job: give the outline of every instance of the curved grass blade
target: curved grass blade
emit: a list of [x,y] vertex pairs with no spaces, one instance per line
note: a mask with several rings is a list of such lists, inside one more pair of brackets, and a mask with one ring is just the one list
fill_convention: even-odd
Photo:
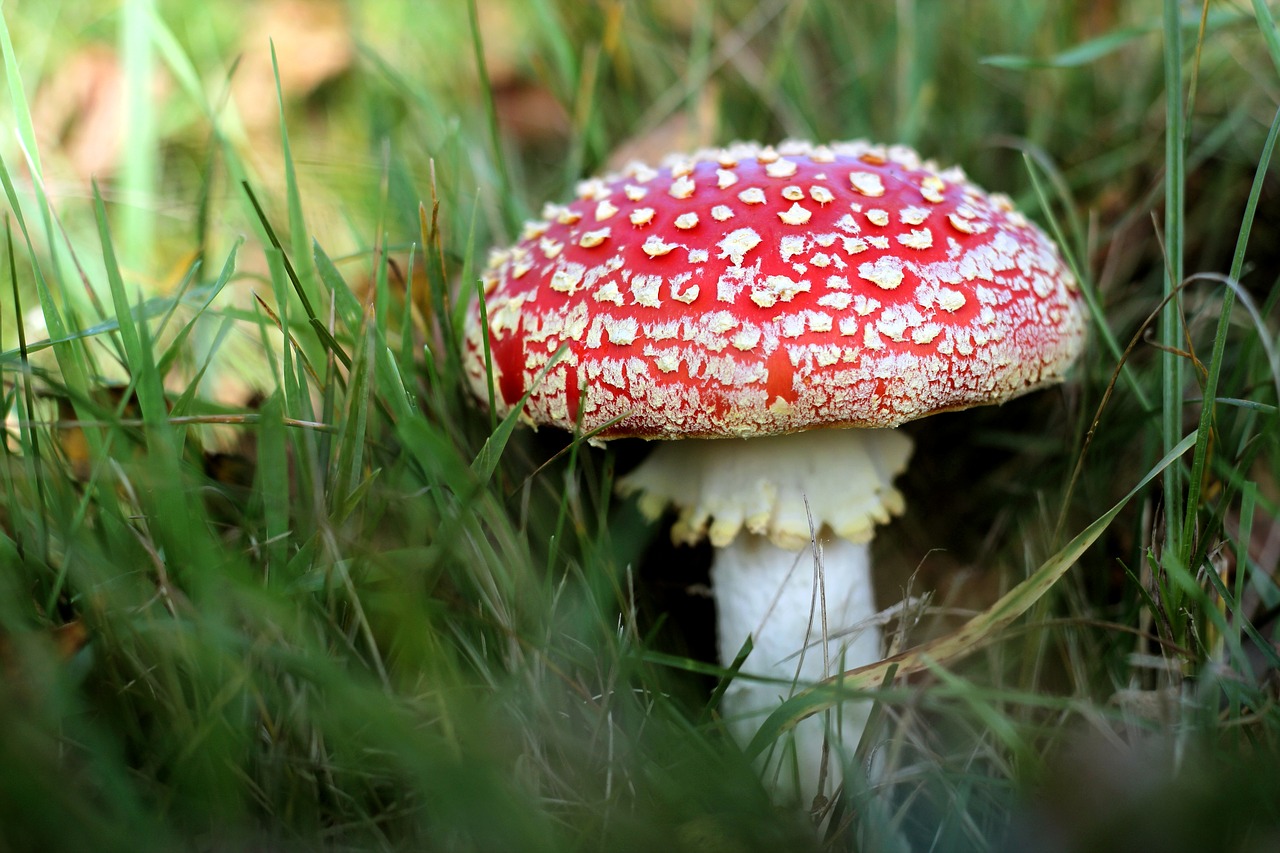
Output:
[[1150,35],[1156,28],[1150,24],[1138,26],[1118,28],[1096,38],[1085,41],[1052,56],[1042,58],[1014,55],[990,55],[979,60],[982,64],[1005,69],[1020,70],[1051,68],[1071,68],[1090,64],[1127,46],[1139,39]]
[[313,331],[324,347],[338,359],[347,370],[351,369],[351,359],[329,331],[318,315],[297,272],[250,185],[247,181],[242,184],[242,188],[249,200],[273,248],[281,253],[285,272],[300,300]]
[[1258,25],[1268,49],[1269,54],[1278,71],[1280,71],[1280,32],[1277,28],[1277,24],[1271,11],[1263,0],[1253,0],[1252,4]]
[[543,381],[550,370],[564,355],[568,349],[568,344],[563,344],[551,357],[517,403],[503,418],[477,454],[471,466],[480,486],[487,483],[495,470],[499,459],[523,411],[529,396]]

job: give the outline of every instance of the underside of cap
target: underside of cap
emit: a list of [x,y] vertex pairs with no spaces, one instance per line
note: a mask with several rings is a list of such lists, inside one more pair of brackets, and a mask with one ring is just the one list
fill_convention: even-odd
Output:
[[904,510],[903,498],[891,483],[906,467],[913,447],[909,436],[893,429],[822,430],[745,440],[690,440],[660,443],[638,468],[621,480],[618,487],[623,494],[638,494],[640,510],[653,519],[672,506],[679,512],[671,537],[679,544],[694,544],[706,536],[715,547],[725,547],[743,530],[768,537],[777,546],[797,551],[808,543],[813,532],[827,528],[835,535],[856,543],[871,540],[875,524],[885,523]]

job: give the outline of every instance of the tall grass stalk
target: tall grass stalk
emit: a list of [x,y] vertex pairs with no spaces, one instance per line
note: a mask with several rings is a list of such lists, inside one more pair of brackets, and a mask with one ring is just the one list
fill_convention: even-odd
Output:
[[[1181,4],[1175,0],[1164,0],[1165,124],[1165,196],[1162,246],[1166,268],[1164,296],[1167,300],[1160,316],[1159,337],[1162,349],[1161,362],[1162,442],[1166,452],[1181,438],[1183,416],[1182,353],[1186,351],[1186,341],[1182,326],[1181,303],[1173,296],[1183,281],[1184,255],[1184,216],[1186,105],[1183,81],[1183,54]],[[1175,465],[1166,469],[1163,478],[1163,513],[1165,518],[1166,560],[1181,559],[1181,529],[1177,523],[1182,514],[1184,476],[1180,467]],[[1169,564],[1173,572],[1187,572],[1190,566]],[[1176,596],[1169,606],[1174,613],[1180,610]]]

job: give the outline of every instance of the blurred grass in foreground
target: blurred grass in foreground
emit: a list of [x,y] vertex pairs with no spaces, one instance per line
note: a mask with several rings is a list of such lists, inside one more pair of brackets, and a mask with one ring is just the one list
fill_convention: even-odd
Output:
[[[792,3],[495,3],[469,4],[192,4],[120,3],[5,6],[6,133],[0,143],[7,206],[0,359],[6,429],[0,460],[0,850],[53,849],[860,849],[1268,849],[1280,824],[1280,722],[1276,702],[1280,479],[1276,342],[1280,225],[1274,150],[1280,46],[1267,5],[1104,4]],[[489,422],[460,385],[454,342],[484,248],[509,239],[524,215],[611,159],[734,139],[790,136],[902,140],[1000,190],[1059,233],[1098,309],[1093,346],[1066,390],[917,424],[918,463],[903,481],[910,511],[877,541],[882,604],[936,589],[930,608],[902,625],[909,643],[940,634],[1029,575],[1116,502],[1197,426],[1193,450],[1132,500],[1059,584],[980,654],[878,689],[876,772],[851,778],[820,837],[798,810],[777,808],[713,715],[705,604],[687,592],[705,574],[704,553],[675,551],[610,492],[615,473],[644,451],[624,442],[601,450]],[[74,70],[101,86],[52,110]]]

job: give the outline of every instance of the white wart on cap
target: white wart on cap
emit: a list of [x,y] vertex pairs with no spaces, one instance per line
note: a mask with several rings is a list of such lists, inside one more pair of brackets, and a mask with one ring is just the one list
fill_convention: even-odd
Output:
[[472,309],[464,354],[470,380],[481,399],[489,398],[483,336],[488,335],[497,404],[506,411],[532,388],[523,415],[531,423],[573,428],[591,431],[616,420],[598,436],[662,438],[775,435],[821,426],[891,427],[931,413],[1002,401],[1060,379],[1083,344],[1085,324],[1079,289],[1052,242],[1003,196],[978,189],[957,167],[941,171],[909,149],[852,142],[825,145],[789,141],[775,148],[744,144],[672,158],[656,169],[640,165],[580,184],[574,202],[546,207],[543,220],[528,223],[516,245],[494,253],[483,276],[488,325],[482,329],[477,308]]

